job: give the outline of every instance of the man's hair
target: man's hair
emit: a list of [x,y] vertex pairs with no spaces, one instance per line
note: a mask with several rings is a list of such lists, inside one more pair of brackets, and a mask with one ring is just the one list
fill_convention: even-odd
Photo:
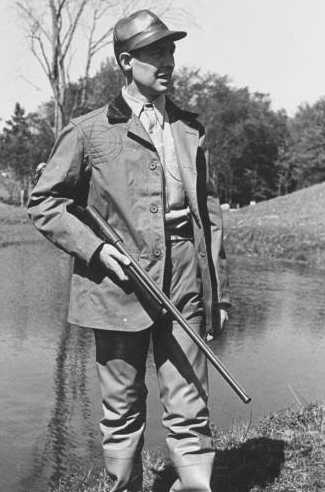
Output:
[[114,53],[117,63],[121,69],[122,69],[119,58],[120,54],[126,50],[120,50],[120,46],[117,45],[119,44],[115,42],[115,39],[114,42],[114,46],[113,44],[114,49]]

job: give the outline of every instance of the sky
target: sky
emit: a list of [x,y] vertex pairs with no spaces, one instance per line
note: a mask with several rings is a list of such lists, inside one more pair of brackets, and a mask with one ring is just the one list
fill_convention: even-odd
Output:
[[[300,104],[307,103],[312,104],[318,99],[325,96],[325,64],[324,60],[325,38],[325,0],[174,0],[175,4],[183,5],[190,15],[184,19],[184,26],[178,21],[169,20],[170,28],[183,28],[188,31],[188,36],[177,43],[176,58],[176,66],[187,66],[228,76],[234,87],[248,87],[251,92],[262,92],[270,95],[273,109],[284,109],[292,116]],[[18,100],[27,111],[36,110],[39,104],[49,99],[51,95],[49,84],[41,69],[31,53],[25,35],[22,22],[17,15],[13,0],[0,0],[0,117],[3,122],[11,116],[14,106]],[[98,56],[94,69],[105,57],[113,55],[110,48]],[[74,77],[78,76],[78,53],[76,53]],[[37,0],[43,3],[47,0]]]

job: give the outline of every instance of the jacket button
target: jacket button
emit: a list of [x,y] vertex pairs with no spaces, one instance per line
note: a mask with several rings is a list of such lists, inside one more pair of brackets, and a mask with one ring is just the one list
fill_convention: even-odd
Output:
[[154,252],[153,251],[155,257],[160,257],[161,255],[161,250],[159,249],[155,249]]
[[158,211],[158,207],[155,205],[151,205],[150,210],[151,213],[157,213]]
[[150,166],[150,170],[155,170],[157,167],[157,163],[158,162],[155,161],[151,162]]

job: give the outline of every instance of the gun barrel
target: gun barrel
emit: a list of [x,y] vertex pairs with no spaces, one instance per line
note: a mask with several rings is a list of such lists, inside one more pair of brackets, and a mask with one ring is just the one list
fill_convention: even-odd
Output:
[[251,399],[244,390],[229,372],[222,362],[200,336],[195,332],[192,329],[183,316],[166,295],[151,278],[144,269],[141,268],[128,252],[124,245],[122,240],[113,228],[101,216],[94,207],[88,206],[85,211],[88,216],[100,231],[104,239],[109,243],[113,245],[130,260],[130,264],[125,269],[130,272],[132,277],[136,279],[141,287],[163,306],[180,325],[205,354],[207,358],[244,403],[249,403]]

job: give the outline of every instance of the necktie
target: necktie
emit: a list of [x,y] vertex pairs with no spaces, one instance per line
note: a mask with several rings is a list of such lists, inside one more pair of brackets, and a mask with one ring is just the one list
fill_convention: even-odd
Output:
[[153,104],[149,103],[143,105],[143,122],[146,129],[150,135],[151,136],[152,134],[157,133],[157,128],[159,124],[154,108]]
[[140,118],[145,128],[149,134],[153,143],[155,146],[163,163],[163,138],[162,129],[157,117],[153,104],[149,103],[144,104],[142,113]]

